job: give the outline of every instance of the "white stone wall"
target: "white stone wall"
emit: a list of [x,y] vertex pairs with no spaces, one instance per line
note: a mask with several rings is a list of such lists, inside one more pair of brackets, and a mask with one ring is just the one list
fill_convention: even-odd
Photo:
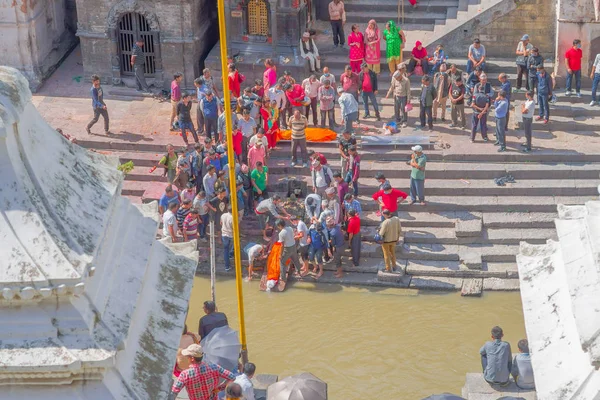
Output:
[[158,224],[156,203],[136,207],[119,194],[123,176],[117,169],[117,160],[84,149],[68,141],[46,123],[31,103],[31,94],[25,77],[12,68],[0,67],[0,388],[0,399],[164,399],[170,388],[171,374],[185,318],[198,258],[195,242],[173,244],[155,240]]

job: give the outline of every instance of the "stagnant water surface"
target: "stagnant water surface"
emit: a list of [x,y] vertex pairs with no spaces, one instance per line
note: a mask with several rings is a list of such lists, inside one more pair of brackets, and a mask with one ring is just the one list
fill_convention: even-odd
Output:
[[[305,371],[311,372],[329,384],[329,394],[331,399],[418,399],[434,393],[449,392],[460,395],[466,372],[480,372],[479,347],[489,338],[491,327],[497,324],[504,329],[506,339],[516,352],[518,340],[525,337],[522,309],[519,293],[486,293],[480,298],[462,298],[459,293],[420,292],[412,290],[344,287],[340,285],[293,283],[285,293],[265,293],[258,290],[258,282],[244,283],[247,340],[250,360],[257,365],[257,373],[274,373],[282,377]],[[239,331],[235,285],[235,280],[217,280],[216,291],[218,309],[227,314],[231,326]],[[199,318],[203,315],[202,302],[210,298],[210,282],[208,278],[195,277],[187,324],[190,329],[197,330]]]

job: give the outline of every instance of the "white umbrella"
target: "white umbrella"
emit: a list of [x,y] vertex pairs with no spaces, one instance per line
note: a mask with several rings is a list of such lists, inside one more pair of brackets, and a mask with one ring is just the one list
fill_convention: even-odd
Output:
[[239,356],[241,348],[238,332],[233,330],[228,326],[224,326],[212,330],[201,342],[204,355],[204,360],[218,365],[230,371],[237,369]]
[[285,378],[269,386],[267,390],[267,400],[327,400],[327,384],[323,381],[309,373],[302,373],[300,374]]

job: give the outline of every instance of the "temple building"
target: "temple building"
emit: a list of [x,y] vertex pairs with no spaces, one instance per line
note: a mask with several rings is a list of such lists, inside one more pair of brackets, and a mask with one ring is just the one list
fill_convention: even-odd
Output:
[[186,314],[198,257],[195,242],[173,244],[155,240],[158,224],[156,204],[135,205],[120,194],[124,176],[117,169],[117,159],[86,150],[67,140],[47,124],[31,102],[31,93],[26,78],[14,68],[0,67],[0,157],[2,164],[0,175],[0,240],[0,399],[20,400],[27,399],[63,400],[76,399],[165,399],[169,393],[172,371]]

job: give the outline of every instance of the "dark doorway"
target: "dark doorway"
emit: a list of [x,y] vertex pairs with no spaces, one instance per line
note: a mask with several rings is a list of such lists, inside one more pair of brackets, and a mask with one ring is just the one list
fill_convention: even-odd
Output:
[[131,65],[131,58],[132,48],[137,38],[139,38],[144,42],[145,70],[145,75],[153,78],[156,70],[155,53],[155,44],[154,35],[145,17],[137,13],[127,13],[120,18],[118,26],[118,36],[119,56],[122,75],[134,75],[133,68]]

